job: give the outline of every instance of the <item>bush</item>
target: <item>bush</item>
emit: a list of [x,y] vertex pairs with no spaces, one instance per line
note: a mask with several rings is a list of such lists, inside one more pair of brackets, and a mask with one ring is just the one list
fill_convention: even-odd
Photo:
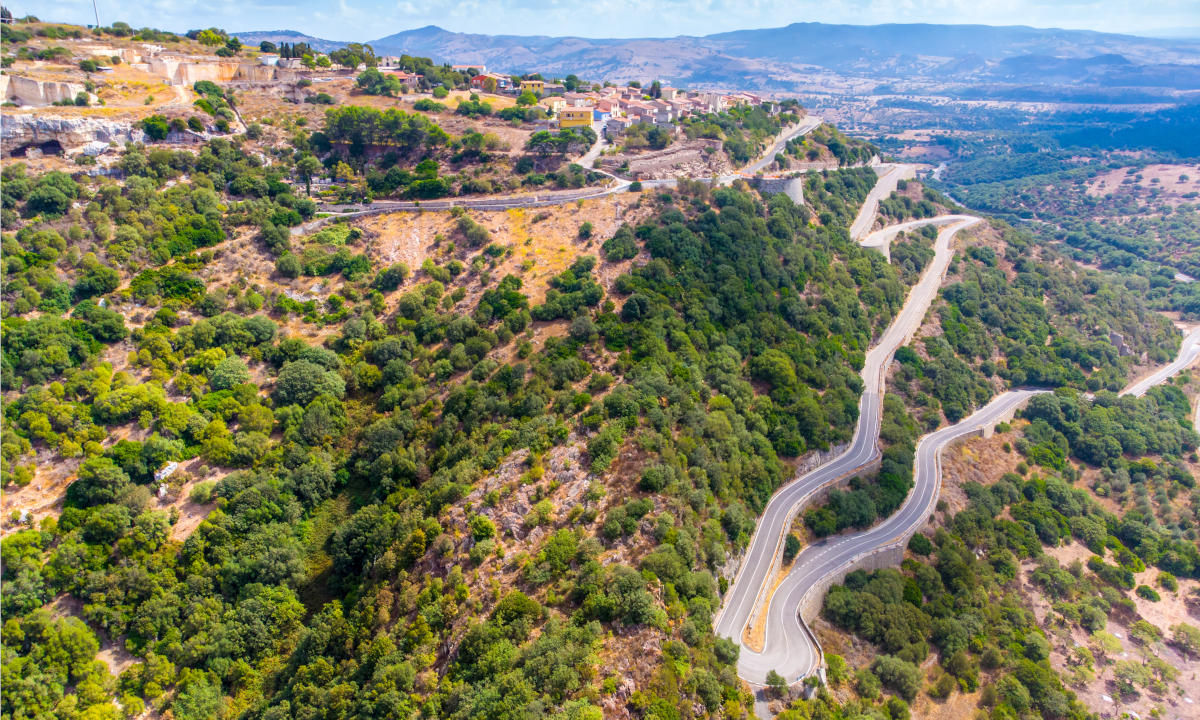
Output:
[[189,498],[193,503],[200,504],[206,504],[212,501],[216,484],[217,483],[209,481],[199,483],[192,488],[189,494]]
[[910,540],[908,544],[908,549],[914,553],[919,555],[928,556],[933,550],[933,545],[929,538],[923,534],[917,532]]
[[403,263],[398,263],[390,266],[379,272],[372,283],[372,287],[384,292],[392,291],[396,289],[409,277],[410,271],[408,267]]
[[789,562],[796,557],[802,546],[800,539],[795,533],[788,533],[785,539],[783,557],[785,562]]
[[162,115],[153,115],[142,120],[142,129],[149,138],[153,140],[163,140],[167,137],[169,130],[169,125],[167,119]]
[[1161,600],[1161,597],[1158,592],[1151,587],[1143,584],[1144,585],[1138,585],[1135,591],[1138,596],[1153,602],[1157,602]]
[[921,673],[918,667],[912,663],[889,655],[881,655],[875,659],[871,666],[871,671],[877,676],[883,685],[893,690],[902,697],[911,702],[916,696],[921,686]]
[[413,105],[414,110],[425,112],[432,112],[436,113],[443,112],[448,108],[445,104],[437,102],[428,98],[423,98],[416,101]]

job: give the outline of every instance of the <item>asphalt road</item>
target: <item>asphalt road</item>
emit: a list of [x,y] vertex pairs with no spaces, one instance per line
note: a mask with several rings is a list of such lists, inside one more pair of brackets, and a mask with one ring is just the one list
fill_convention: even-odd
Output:
[[944,215],[939,217],[909,221],[888,226],[870,233],[858,241],[861,246],[879,249],[890,261],[890,242],[901,232],[906,232],[927,225],[939,226],[972,219],[974,216],[964,215]]
[[1125,389],[1122,393],[1140,397],[1146,393],[1153,386],[1159,384],[1185,369],[1200,357],[1200,327],[1197,327],[1184,337],[1180,350],[1175,360],[1152,374],[1136,382]]
[[923,437],[917,447],[914,475],[914,488],[898,511],[881,523],[861,533],[836,537],[810,545],[799,554],[791,571],[777,589],[770,607],[763,651],[755,654],[742,648],[738,668],[739,676],[753,684],[764,684],[768,672],[773,669],[793,683],[814,672],[821,662],[821,657],[797,611],[807,592],[826,590],[821,581],[842,571],[851,563],[865,554],[904,546],[913,533],[926,522],[938,499],[941,481],[940,456],[947,445],[997,422],[1042,390],[1019,390],[1004,393],[966,419]]
[[[798,614],[808,592],[825,592],[828,581],[865,556],[899,548],[924,524],[939,495],[941,482],[940,454],[948,444],[996,423],[1042,390],[1007,391],[963,421],[922,437],[916,452],[913,490],[895,515],[863,532],[822,541],[803,550],[788,574],[767,600],[767,581],[774,576],[783,539],[796,514],[815,493],[862,468],[876,457],[884,381],[894,353],[916,331],[936,294],[952,257],[951,240],[958,231],[980,221],[967,215],[950,215],[902,223],[867,234],[875,218],[879,199],[891,193],[899,179],[912,176],[908,166],[894,166],[880,177],[855,221],[851,233],[864,246],[881,248],[885,253],[897,233],[929,224],[943,226],[935,243],[935,257],[909,295],[904,307],[877,345],[868,353],[862,374],[864,385],[859,420],[852,443],[843,453],[782,487],[771,499],[763,513],[739,571],[714,622],[716,634],[733,639],[741,648],[737,674],[750,684],[761,687],[772,669],[792,684],[819,669],[822,660],[816,639]],[[1150,387],[1166,380],[1200,358],[1200,327],[1186,337],[1175,361],[1126,389],[1123,394],[1142,395]],[[742,642],[743,631],[764,604],[767,614],[762,651],[753,651]]]
[[728,176],[731,180],[741,175],[752,175],[764,170],[774,162],[776,155],[783,151],[789,141],[808,133],[820,125],[823,121],[821,117],[808,115],[799,122],[793,131],[782,136],[756,161],[743,168],[738,175]]
[[[795,515],[813,494],[871,462],[877,455],[884,379],[895,351],[918,329],[930,304],[935,297],[952,256],[951,241],[959,230],[979,222],[979,218],[966,218],[944,228],[935,242],[935,256],[918,282],[912,289],[902,309],[878,343],[868,352],[862,373],[864,388],[859,404],[859,420],[850,447],[837,457],[784,486],[771,498],[761,517],[738,574],[728,591],[714,626],[717,635],[731,638],[740,645],[744,630],[767,590],[766,585],[776,566],[778,550]],[[778,648],[764,660],[755,657],[756,653],[743,645],[740,675],[750,683],[763,684],[767,670],[773,667],[780,672],[793,663],[779,662]],[[812,643],[806,636],[790,637],[775,638],[776,643],[790,644],[799,648]],[[784,632],[768,616],[767,637]],[[795,605],[779,612],[795,613]],[[803,667],[802,657],[795,667]]]
[[[327,204],[319,207],[319,211],[333,217],[355,217],[403,211],[446,210],[457,207],[487,211],[553,206],[627,191],[631,182],[599,169],[593,170],[609,177],[612,181],[605,187],[563,191],[549,191],[477,198],[407,201],[380,200],[368,205],[349,205]],[[758,160],[735,173],[716,177],[716,185],[727,185],[740,178],[748,178],[769,164],[788,141],[808,133],[824,121],[818,116],[807,116],[789,132],[781,134],[769,151]],[[594,161],[605,145],[599,140],[580,159],[586,169],[588,161]],[[292,229],[293,235],[309,232],[322,224],[327,218],[320,218]],[[674,179],[642,181],[644,187],[672,187],[678,182]],[[710,183],[714,178],[693,178]]]
[[877,173],[881,173],[877,182],[868,195],[850,228],[850,237],[856,241],[865,237],[875,221],[879,202],[895,191],[900,180],[915,177],[915,167],[907,164],[894,164],[876,166]]

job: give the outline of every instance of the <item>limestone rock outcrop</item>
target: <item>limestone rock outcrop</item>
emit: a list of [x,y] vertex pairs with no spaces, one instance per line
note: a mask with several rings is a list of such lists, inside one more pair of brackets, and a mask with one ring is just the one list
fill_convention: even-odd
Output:
[[68,155],[86,150],[95,155],[101,142],[106,146],[110,143],[143,142],[146,136],[140,127],[132,123],[98,118],[53,116],[27,113],[6,114],[0,126],[0,147],[7,156],[22,148],[45,145],[56,141]]
[[84,84],[78,83],[37,80],[20,76],[0,75],[0,95],[4,102],[12,102],[19,106],[29,106],[40,107],[63,101],[73,101],[78,94],[85,91]]

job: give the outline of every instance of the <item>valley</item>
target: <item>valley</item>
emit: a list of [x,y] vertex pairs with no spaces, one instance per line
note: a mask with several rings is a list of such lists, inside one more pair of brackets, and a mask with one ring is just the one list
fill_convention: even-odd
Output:
[[1200,372],[1194,137],[1189,134],[1197,42],[1020,27],[808,24],[689,38],[623,40],[463,34],[422,27],[360,44],[292,33],[76,26],[3,12],[0,79],[0,555],[4,718],[227,720],[406,718],[903,720],[965,717],[1009,720],[1192,716],[1200,651]]

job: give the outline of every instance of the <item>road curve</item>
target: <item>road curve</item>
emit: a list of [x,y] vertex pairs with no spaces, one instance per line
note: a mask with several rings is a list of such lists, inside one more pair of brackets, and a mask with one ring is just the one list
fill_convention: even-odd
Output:
[[859,244],[864,247],[879,249],[890,262],[890,242],[901,232],[906,232],[923,226],[930,225],[938,226],[971,219],[975,216],[951,214],[928,218],[914,220],[891,225],[872,232],[859,240]]
[[[877,442],[880,427],[884,381],[894,353],[916,332],[936,294],[953,254],[951,242],[957,232],[978,222],[978,218],[969,217],[944,228],[935,242],[935,256],[918,282],[912,289],[902,309],[878,343],[868,352],[862,373],[864,388],[859,404],[859,419],[850,447],[832,460],[790,482],[775,493],[762,514],[743,561],[714,624],[717,635],[731,638],[741,646],[743,632],[762,601],[777,563],[779,548],[795,515],[808,499],[832,483],[853,473],[872,461],[879,453]],[[754,651],[742,645],[739,674],[750,683],[763,685],[766,672]],[[768,612],[767,637],[783,633],[782,629],[772,622]],[[780,637],[775,641],[795,644],[812,643],[807,639]]]
[[1123,390],[1121,394],[1141,397],[1152,387],[1165,381],[1188,367],[1200,357],[1200,327],[1197,327],[1185,336],[1182,342],[1179,353],[1174,361],[1148,376],[1137,381]]
[[742,649],[738,667],[739,675],[751,683],[762,684],[770,670],[774,670],[793,683],[814,672],[821,664],[820,650],[812,641],[797,610],[810,592],[823,592],[828,588],[824,581],[843,572],[863,555],[903,549],[914,532],[925,523],[937,502],[941,483],[941,454],[947,445],[1003,420],[1031,397],[1046,390],[1017,390],[1003,393],[975,413],[956,424],[924,436],[916,449],[913,490],[895,513],[878,525],[859,533],[831,538],[808,546],[798,556],[792,569],[777,589],[770,607],[763,651],[755,654]]
[[[816,492],[862,468],[876,457],[884,382],[894,351],[914,333],[937,292],[952,255],[950,240],[959,230],[980,221],[973,216],[955,215],[911,221],[882,229],[860,238],[861,245],[884,248],[898,232],[929,224],[945,226],[935,242],[935,257],[886,333],[868,355],[863,371],[864,391],[860,401],[860,417],[851,446],[839,456],[782,487],[769,501],[738,573],[715,620],[716,634],[733,639],[741,648],[737,674],[751,685],[762,687],[772,669],[791,684],[816,671],[822,662],[819,645],[799,614],[814,592],[824,593],[832,580],[865,557],[884,552],[901,552],[910,538],[925,522],[940,493],[941,475],[940,456],[946,445],[1007,418],[1033,396],[1047,390],[1025,389],[1006,392],[961,422],[922,437],[915,453],[914,488],[898,511],[878,525],[863,532],[822,541],[806,548],[767,601],[768,580],[774,577],[781,544],[796,513]],[[1186,335],[1176,360],[1124,390],[1122,394],[1141,395],[1200,359],[1200,327]],[[762,651],[754,651],[743,644],[743,631],[765,603],[767,613]],[[875,188],[904,176],[888,172]],[[861,227],[873,223],[874,207],[864,221],[860,213]],[[1200,407],[1195,421],[1200,429]]]
[[810,132],[822,123],[823,119],[817,116],[807,115],[796,125],[794,129],[780,136],[756,161],[742,168],[739,175],[752,175],[764,170],[774,162],[777,154],[783,151],[789,141]]
[[915,177],[915,166],[906,164],[876,165],[877,172],[883,172],[879,176],[876,184],[868,194],[858,214],[850,227],[850,237],[857,241],[866,236],[875,220],[879,202],[896,190],[900,180]]

